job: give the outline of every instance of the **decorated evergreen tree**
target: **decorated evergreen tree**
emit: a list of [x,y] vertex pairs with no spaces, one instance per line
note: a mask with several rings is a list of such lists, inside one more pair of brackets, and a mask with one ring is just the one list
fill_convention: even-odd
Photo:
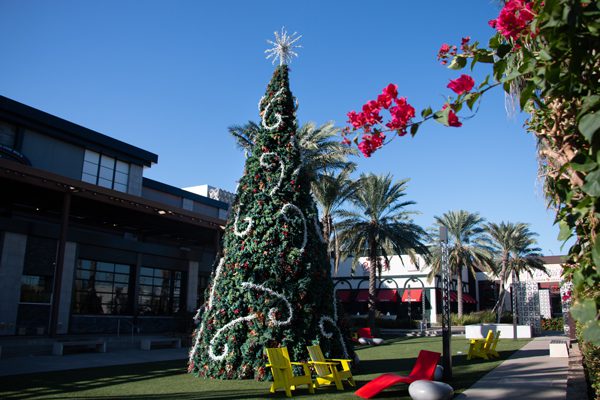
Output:
[[198,316],[200,321],[189,356],[189,371],[203,377],[227,379],[253,378],[265,379],[268,375],[265,347],[287,346],[292,359],[305,360],[309,357],[305,346],[318,343],[328,356],[347,357],[348,351],[341,332],[337,325],[337,314],[330,271],[330,263],[318,220],[317,210],[310,193],[310,185],[307,172],[303,166],[296,137],[295,100],[289,88],[288,63],[292,55],[295,42],[300,38],[283,32],[280,36],[277,32],[273,48],[266,51],[280,62],[259,105],[261,124],[253,151],[247,159],[224,235],[224,251],[208,290],[207,302]]

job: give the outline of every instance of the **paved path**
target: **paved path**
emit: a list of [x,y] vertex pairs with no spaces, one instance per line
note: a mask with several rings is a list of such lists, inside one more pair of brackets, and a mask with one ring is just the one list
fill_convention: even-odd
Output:
[[14,375],[40,372],[87,368],[117,365],[143,363],[182,359],[182,368],[186,366],[188,349],[183,348],[178,349],[159,349],[147,351],[136,349],[102,353],[89,353],[71,354],[63,356],[54,356],[50,355],[19,357],[11,358],[0,358],[0,376]]
[[549,344],[551,340],[556,339],[566,340],[566,337],[555,337],[544,336],[535,338],[516,352],[499,366],[490,372],[461,394],[455,397],[455,399],[483,400],[488,399],[528,399],[562,400],[566,399],[567,379],[569,364],[569,358],[549,357]]

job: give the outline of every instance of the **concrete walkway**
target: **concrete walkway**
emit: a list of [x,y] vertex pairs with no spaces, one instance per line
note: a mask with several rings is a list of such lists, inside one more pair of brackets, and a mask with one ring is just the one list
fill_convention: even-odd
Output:
[[98,367],[175,360],[182,360],[182,368],[185,368],[189,349],[183,348],[177,349],[159,349],[147,351],[136,349],[123,350],[112,352],[100,353],[93,353],[89,352],[62,356],[45,355],[9,358],[0,358],[0,376],[6,376],[41,372]]
[[562,400],[566,399],[567,379],[569,368],[569,358],[549,357],[549,344],[551,340],[558,339],[567,340],[564,336],[557,337],[544,336],[535,338],[516,352],[499,366],[490,372],[461,394],[454,399],[467,399],[471,400],[488,399],[529,399]]

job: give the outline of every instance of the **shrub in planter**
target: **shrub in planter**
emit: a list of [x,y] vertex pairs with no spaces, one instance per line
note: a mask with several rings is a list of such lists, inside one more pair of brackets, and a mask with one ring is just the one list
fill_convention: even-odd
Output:
[[562,331],[563,329],[564,322],[562,317],[557,317],[559,318],[548,318],[550,319],[542,318],[541,321],[541,326],[542,330],[549,331]]
[[576,331],[577,333],[577,338],[582,355],[588,381],[595,396],[589,397],[591,398],[600,399],[600,347],[596,346],[589,342],[583,340],[581,330],[581,326],[578,322]]

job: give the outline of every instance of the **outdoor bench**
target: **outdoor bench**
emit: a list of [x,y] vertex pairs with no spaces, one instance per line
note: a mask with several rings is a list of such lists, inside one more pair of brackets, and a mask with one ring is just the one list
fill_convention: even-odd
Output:
[[100,339],[95,340],[75,341],[58,341],[53,343],[53,347],[52,354],[62,356],[65,348],[73,347],[76,348],[93,348],[96,352],[106,353],[106,341]]
[[170,345],[175,348],[181,348],[181,338],[146,338],[141,340],[141,350],[151,350],[152,344],[165,345]]
[[568,344],[566,340],[551,340],[549,346],[549,352],[550,357],[569,357],[568,348]]

